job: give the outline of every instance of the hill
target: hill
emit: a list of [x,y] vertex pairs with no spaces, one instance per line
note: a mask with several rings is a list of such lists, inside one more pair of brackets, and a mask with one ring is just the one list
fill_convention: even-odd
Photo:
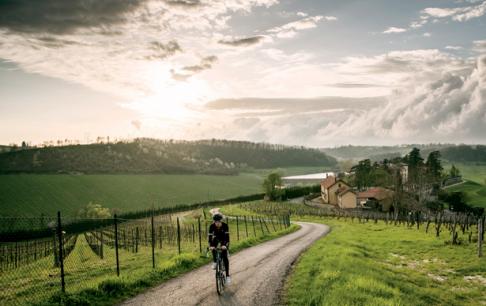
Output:
[[390,146],[355,146],[351,145],[332,148],[322,148],[321,151],[338,159],[345,159],[358,160],[369,159],[373,161],[379,161],[386,158],[390,159],[395,157],[402,156],[408,153],[415,147],[421,150],[422,157],[426,157],[430,152],[436,150],[440,151],[443,159],[450,162],[481,163],[486,163],[486,145],[465,145],[443,144],[406,144],[408,145]]
[[240,169],[250,168],[305,167],[315,166],[328,167],[337,164],[335,159],[316,149],[239,141],[216,140],[186,141],[168,141],[142,138],[129,142],[103,143],[84,145],[50,146],[52,147],[19,149],[0,154],[0,174],[25,173],[73,173],[96,174],[132,173],[187,174],[219,174],[232,175],[238,173]]
[[455,162],[465,162],[486,163],[486,145],[459,145],[455,146],[451,146],[441,150],[442,157],[447,160]]
[[321,151],[338,159],[345,159],[358,160],[369,159],[373,161],[378,161],[386,158],[390,159],[399,156],[403,156],[411,151],[415,147],[419,148],[422,152],[423,155],[435,150],[441,150],[454,145],[448,144],[405,144],[407,145],[387,146],[357,146],[351,145],[332,148],[322,148]]

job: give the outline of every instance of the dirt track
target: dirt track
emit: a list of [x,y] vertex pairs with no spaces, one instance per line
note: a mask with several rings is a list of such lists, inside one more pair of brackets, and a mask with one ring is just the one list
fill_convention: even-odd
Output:
[[217,295],[215,286],[214,271],[207,265],[169,281],[142,294],[124,302],[122,305],[280,305],[280,294],[284,280],[293,262],[298,258],[299,254],[312,244],[316,240],[329,232],[329,226],[320,224],[298,222],[302,228],[292,234],[249,248],[230,256],[230,270],[232,278],[232,284],[227,288],[222,296]]

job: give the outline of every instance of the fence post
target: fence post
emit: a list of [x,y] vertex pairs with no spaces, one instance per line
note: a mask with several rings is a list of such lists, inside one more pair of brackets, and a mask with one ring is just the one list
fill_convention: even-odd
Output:
[[262,232],[263,235],[265,235],[264,228],[263,227],[261,218],[260,217],[258,218]]
[[255,224],[253,216],[251,216],[251,219],[253,227],[254,237],[256,237],[256,233]]
[[245,215],[244,218],[245,226],[245,230],[246,236],[244,237],[248,238],[248,234],[247,219]]
[[178,250],[178,254],[181,254],[181,243],[180,230],[180,226],[179,217],[177,217],[177,238]]
[[103,259],[104,255],[103,254],[103,230],[101,230],[100,233],[100,259]]
[[114,214],[114,221],[115,239],[115,250],[116,264],[116,268],[117,276],[121,275],[120,274],[119,263],[118,244],[118,229],[117,220],[117,216],[118,215]]
[[59,259],[61,274],[61,289],[64,294],[65,290],[65,277],[64,273],[63,252],[63,240],[62,235],[63,235],[62,231],[61,220],[61,215],[60,211],[58,211],[57,216],[57,231],[59,242]]
[[484,232],[482,218],[479,218],[478,221],[478,257],[482,257],[482,236],[483,230]]
[[202,252],[202,245],[201,228],[201,224],[200,217],[198,217],[198,230],[199,246],[199,250],[201,254]]
[[237,239],[239,242],[239,220],[238,216],[236,216],[236,220],[237,234]]
[[154,212],[152,208],[151,223],[151,238],[152,256],[152,268],[155,269],[155,239],[154,222]]

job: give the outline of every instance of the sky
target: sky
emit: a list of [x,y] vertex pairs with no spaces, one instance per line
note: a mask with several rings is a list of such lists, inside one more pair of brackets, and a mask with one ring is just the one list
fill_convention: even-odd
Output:
[[46,140],[75,139],[82,143],[95,140],[97,136],[116,138],[150,137],[168,139],[197,139],[220,138],[320,147],[344,145],[390,145],[408,143],[486,143],[486,0],[371,0],[367,1],[255,0],[6,0],[0,3],[0,144],[27,142],[39,144]]

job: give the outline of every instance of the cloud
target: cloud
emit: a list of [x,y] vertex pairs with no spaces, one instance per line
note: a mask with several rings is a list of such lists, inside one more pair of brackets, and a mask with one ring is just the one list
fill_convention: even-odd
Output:
[[306,17],[309,15],[307,13],[301,12],[297,12],[296,15],[302,17]]
[[[195,137],[225,137],[231,139],[244,139],[291,144],[299,144],[317,146],[327,146],[343,144],[384,144],[432,142],[484,142],[484,131],[486,127],[486,57],[481,57],[475,61],[464,60],[436,50],[411,50],[409,51],[395,51],[371,57],[350,57],[328,68],[354,75],[358,74],[365,79],[381,81],[380,85],[389,82],[393,85],[394,90],[390,96],[364,99],[357,98],[329,97],[303,99],[299,98],[261,98],[217,99],[205,105],[204,110],[208,118],[201,121]],[[364,88],[374,86],[375,82],[367,83],[330,83],[347,90]],[[224,128],[218,130],[215,122]]]
[[197,8],[203,6],[203,3],[199,0],[165,0],[166,3],[173,7],[188,8]]
[[477,41],[473,41],[473,50],[480,53],[486,53],[486,40],[475,40]]
[[214,63],[216,63],[218,59],[217,56],[212,55],[210,56],[203,57],[198,65],[185,66],[180,69],[181,72],[176,72],[176,70],[172,69],[171,71],[172,77],[174,80],[181,81],[185,81],[192,76],[205,70],[211,69]]
[[385,34],[398,33],[406,32],[408,30],[404,28],[392,27],[390,27],[381,33]]
[[156,41],[152,41],[149,45],[149,49],[152,53],[150,55],[146,55],[145,58],[149,60],[160,59],[164,59],[177,53],[178,52],[182,52],[182,50],[180,46],[177,41],[173,40],[172,40],[166,43],[165,43],[166,44]]
[[85,28],[119,24],[127,21],[128,15],[139,8],[144,4],[145,0],[107,0],[103,1],[89,0],[72,0],[68,1],[60,0],[47,0],[39,1],[17,0],[15,1],[0,1],[0,27],[15,32],[42,33],[44,32],[49,33],[62,34],[71,33],[80,28]]
[[247,47],[257,45],[263,42],[266,38],[266,36],[262,35],[258,35],[256,36],[240,38],[228,38],[222,39],[217,42],[220,44],[225,45],[233,47]]
[[422,12],[423,15],[427,17],[440,18],[446,18],[450,17],[452,20],[462,22],[467,21],[474,18],[478,18],[486,14],[486,1],[484,1],[477,5],[473,5],[464,7],[452,8],[425,8]]
[[275,27],[268,30],[269,33],[274,33],[277,37],[282,38],[289,38],[294,37],[297,33],[299,31],[307,29],[311,29],[317,27],[318,22],[324,19],[324,20],[329,21],[334,21],[338,19],[333,16],[323,16],[319,15],[317,16],[312,16],[303,18],[303,19],[288,23],[281,26]]
[[[376,143],[423,142],[451,141],[456,142],[484,142],[484,132],[486,125],[486,57],[482,56],[475,63],[468,62],[464,63],[469,69],[456,70],[454,64],[447,67],[442,73],[438,74],[424,82],[424,78],[411,76],[401,89],[391,96],[386,106],[378,109],[371,110],[359,116],[354,115],[341,122],[333,122],[318,132],[319,137],[326,139],[335,139],[347,135],[349,141],[360,141],[364,139],[369,139]],[[422,66],[428,66],[432,63],[424,62]]]
[[140,99],[147,96],[157,94],[173,85],[174,81],[171,71],[182,72],[177,69],[185,66],[203,53],[214,54],[218,49],[213,37],[229,27],[228,22],[235,14],[242,13],[247,14],[257,7],[268,7],[277,3],[277,0],[252,0],[202,1],[180,0],[173,1],[153,0],[108,0],[104,1],[86,0],[49,0],[41,1],[19,0],[17,1],[0,1],[0,58],[17,63],[19,67],[28,73],[36,73],[80,84],[94,90],[104,92],[125,99]]
[[135,127],[138,130],[140,130],[142,126],[142,122],[139,120],[132,120],[131,123],[131,125]]
[[445,47],[445,49],[452,50],[457,50],[455,51],[460,50],[464,48],[460,46],[453,46],[449,45]]
[[383,85],[377,84],[356,83],[355,83],[333,83],[329,84],[325,84],[325,86],[341,88],[368,88],[379,87],[383,87]]
[[430,37],[433,35],[431,33],[427,32],[422,35],[425,37]]

